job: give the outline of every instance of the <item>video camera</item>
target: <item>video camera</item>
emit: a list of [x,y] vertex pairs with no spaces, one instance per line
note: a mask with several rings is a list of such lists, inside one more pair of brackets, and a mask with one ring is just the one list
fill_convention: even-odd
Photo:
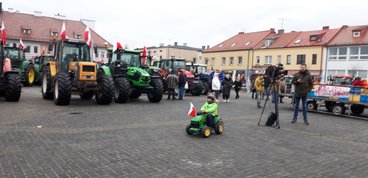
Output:
[[266,76],[267,76],[275,81],[277,79],[283,74],[283,75],[287,75],[287,71],[284,71],[284,69],[283,64],[280,63],[275,66],[271,66],[267,67],[266,71],[265,72]]

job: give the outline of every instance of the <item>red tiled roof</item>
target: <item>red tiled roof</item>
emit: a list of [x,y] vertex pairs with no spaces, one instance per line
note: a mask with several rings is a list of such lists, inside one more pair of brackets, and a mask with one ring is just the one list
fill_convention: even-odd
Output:
[[268,39],[275,38],[275,41],[270,45],[266,48],[281,48],[286,47],[289,43],[293,42],[293,40],[302,32],[290,32],[288,33],[284,33],[280,35],[278,34],[276,34],[267,38],[261,43],[260,43],[253,49],[264,49],[264,41]]
[[[291,42],[285,47],[297,47],[316,46],[323,46],[325,45],[332,40],[334,36],[339,32],[340,28],[336,28],[338,29],[327,29],[323,30],[307,31],[300,32],[298,36]],[[317,35],[318,37],[319,38],[315,41],[310,41],[310,36],[313,35]]]
[[269,29],[271,30],[257,32],[253,32],[247,33],[241,32],[234,36],[229,39],[228,39],[223,42],[208,49],[203,51],[204,52],[213,52],[228,51],[243,50],[252,49],[266,38],[271,35],[274,35],[275,33],[274,29]]
[[[363,25],[361,26],[343,26],[341,30],[328,44],[328,46],[347,45],[351,45],[368,44],[368,25]],[[353,31],[359,31],[360,29],[360,37],[353,37]]]
[[[0,21],[4,21],[7,33],[7,38],[12,39],[17,39],[22,38],[22,40],[36,41],[43,42],[49,42],[53,40],[53,38],[51,35],[52,32],[56,32],[60,35],[62,24],[64,20],[59,19],[51,17],[39,16],[31,15],[33,14],[13,13],[3,11],[0,15]],[[74,38],[74,34],[82,35],[82,39],[83,37],[86,26],[83,22],[79,21],[69,20],[65,20],[65,23],[67,34],[70,38]],[[96,46],[100,47],[104,47],[104,43],[107,41],[91,29],[93,42]],[[24,34],[21,29],[31,29],[31,34]],[[112,46],[108,41],[108,45],[111,47]]]

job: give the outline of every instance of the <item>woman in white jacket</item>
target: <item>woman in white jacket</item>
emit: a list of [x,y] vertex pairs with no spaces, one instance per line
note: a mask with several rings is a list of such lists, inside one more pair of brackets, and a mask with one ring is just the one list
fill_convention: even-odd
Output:
[[214,73],[214,76],[212,80],[212,89],[215,93],[216,100],[217,98],[218,100],[218,98],[220,91],[221,87],[221,83],[219,79],[219,73]]

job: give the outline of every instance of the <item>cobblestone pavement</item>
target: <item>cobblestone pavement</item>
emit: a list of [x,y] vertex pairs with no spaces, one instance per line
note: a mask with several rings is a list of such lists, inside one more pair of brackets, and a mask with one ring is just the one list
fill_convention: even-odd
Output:
[[[225,128],[223,135],[213,135],[206,139],[196,136],[188,136],[184,130],[190,119],[186,116],[190,100],[198,109],[205,100],[204,96],[197,97],[189,96],[183,101],[173,101],[163,100],[158,104],[149,103],[146,96],[130,101],[126,104],[112,104],[108,106],[97,105],[94,100],[82,101],[76,95],[69,106],[55,106],[52,101],[41,99],[39,87],[23,88],[20,102],[16,103],[4,102],[4,98],[0,98],[0,177],[192,177],[356,177],[368,177],[368,121],[343,118],[313,113],[309,113],[310,126],[304,125],[300,117],[296,124],[290,124],[292,113],[288,104],[281,104],[281,129],[256,126],[261,111],[256,108],[255,101],[250,99],[249,94],[242,93],[239,100],[232,99],[230,103],[220,103],[219,113],[224,118]],[[270,112],[267,106],[266,113]]]

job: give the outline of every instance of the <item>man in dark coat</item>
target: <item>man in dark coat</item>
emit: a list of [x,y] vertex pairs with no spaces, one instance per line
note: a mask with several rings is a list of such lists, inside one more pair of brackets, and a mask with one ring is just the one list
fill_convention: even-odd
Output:
[[171,95],[174,101],[176,99],[175,96],[175,88],[177,88],[178,84],[178,78],[172,71],[171,69],[170,72],[168,76],[166,77],[165,82],[166,87],[168,91],[168,98],[166,99],[170,100]]
[[223,81],[222,80],[223,92],[223,102],[230,102],[229,100],[231,89],[233,85],[233,82],[230,76],[230,74],[226,74],[226,75]]
[[239,92],[241,88],[242,84],[241,77],[240,76],[238,77],[237,78],[234,83],[234,89],[236,93],[235,99],[238,99],[239,97]]
[[178,85],[179,93],[179,100],[183,100],[184,95],[185,91],[185,87],[186,81],[187,80],[185,75],[184,74],[182,70],[179,70],[179,81]]
[[295,74],[292,80],[292,82],[295,86],[294,101],[295,106],[294,109],[294,114],[293,119],[291,123],[295,123],[297,120],[299,105],[301,99],[302,101],[303,114],[304,124],[309,125],[307,118],[307,113],[306,102],[308,93],[312,90],[313,86],[313,81],[312,77],[310,73],[307,69],[307,65],[305,64],[301,64],[300,67],[300,71]]

